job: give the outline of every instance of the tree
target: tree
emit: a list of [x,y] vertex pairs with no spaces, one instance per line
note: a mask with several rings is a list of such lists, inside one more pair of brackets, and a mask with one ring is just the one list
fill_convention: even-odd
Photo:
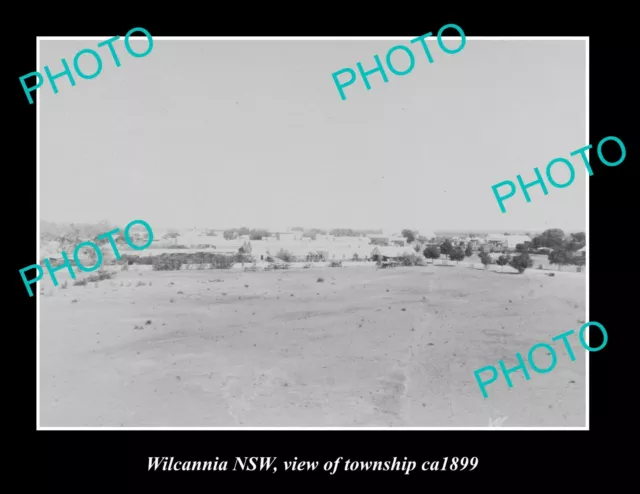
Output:
[[236,238],[236,232],[233,230],[225,230],[223,233],[223,237],[227,240],[232,240]]
[[524,252],[514,257],[510,260],[509,265],[518,271],[519,274],[522,274],[527,268],[531,268],[533,265],[533,261],[530,257],[528,253]]
[[541,234],[537,236],[533,239],[533,246],[536,248],[544,247],[556,250],[560,250],[564,248],[565,242],[565,235],[562,229],[548,229]]
[[445,239],[441,244],[440,246],[440,250],[441,254],[445,256],[445,259],[448,259],[453,251],[454,247],[452,243],[449,239]]
[[508,264],[511,260],[511,256],[503,254],[499,256],[495,263],[501,266],[501,271],[503,271],[503,267]]
[[450,257],[450,259],[456,261],[457,263],[465,258],[465,252],[461,247],[457,247],[451,252]]
[[261,229],[254,229],[250,231],[249,236],[250,240],[262,240],[264,237],[268,237],[269,233],[267,230]]
[[572,259],[570,255],[566,250],[562,249],[558,249],[553,251],[548,254],[548,259],[550,264],[554,264],[558,265],[560,272],[563,265],[567,265],[572,263]]
[[518,243],[515,248],[517,253],[526,253],[527,251],[527,249],[524,243]]
[[467,257],[471,257],[473,254],[473,250],[471,244],[472,243],[468,243],[464,252],[465,256]]
[[56,236],[55,240],[59,243],[59,249],[66,252],[72,247],[74,247],[82,241],[80,229],[75,226],[75,224],[71,224],[70,229],[61,235]]
[[449,239],[445,239],[440,246],[440,251],[442,255],[449,256],[453,250],[453,246],[450,240]]
[[280,249],[273,258],[274,257],[280,259],[285,262],[293,262],[295,261],[295,257],[291,252],[287,251],[284,249]]
[[356,253],[354,253],[352,259],[352,261],[357,262],[360,260],[358,254]]
[[583,248],[586,244],[586,236],[584,232],[579,232],[581,233],[570,234],[570,238],[567,241],[567,249],[572,252],[578,251]]
[[577,272],[581,272],[583,267],[586,265],[586,256],[585,252],[583,252],[578,255],[574,256],[573,260],[573,264],[577,266]]
[[407,241],[407,243],[411,243],[415,241],[416,239],[417,232],[415,232],[409,229],[403,229],[401,233],[403,237],[405,237]]
[[434,260],[440,258],[441,253],[439,247],[437,246],[427,246],[422,254],[426,257],[425,258]]
[[484,265],[485,271],[488,267],[488,265],[492,264],[492,260],[491,256],[487,253],[483,251],[479,253],[479,255],[481,263]]
[[347,236],[352,237],[356,237],[360,236],[361,232],[358,231],[353,229],[348,228],[346,229],[334,229],[329,232],[332,235],[338,237],[342,237]]

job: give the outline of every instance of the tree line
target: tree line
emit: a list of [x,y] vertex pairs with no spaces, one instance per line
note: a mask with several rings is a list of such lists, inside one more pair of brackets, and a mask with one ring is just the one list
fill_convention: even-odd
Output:
[[[347,228],[326,230],[314,228],[306,229],[302,227],[295,227],[291,229],[294,232],[301,232],[303,237],[308,237],[315,240],[317,235],[331,235],[337,237],[342,237],[349,236],[356,237],[375,234],[381,234],[382,230],[366,230],[368,229],[359,230]],[[250,229],[246,227],[241,227],[224,230],[223,237],[228,240],[232,240],[240,236],[248,235],[250,240],[261,240],[268,236],[272,233],[266,229]],[[207,230],[208,235],[213,230]]]
[[[575,265],[580,268],[586,264],[586,257],[584,252],[579,252],[586,244],[586,236],[584,232],[574,233],[567,235],[560,229],[548,229],[532,238],[531,242],[518,243],[515,248],[516,254],[511,256],[505,248],[494,264],[501,266],[509,265],[521,274],[533,266],[533,261],[529,254],[546,254],[550,264],[558,265],[560,269],[565,265]],[[459,242],[457,246],[449,239],[436,239],[433,245],[425,245],[427,239],[419,236],[417,230],[405,229],[401,231],[408,244],[413,244],[414,248],[418,253],[422,252],[426,259],[439,259],[442,255],[447,259],[458,262],[473,255],[473,249],[470,243]],[[489,253],[482,251],[479,254],[480,260],[485,267],[494,262]]]

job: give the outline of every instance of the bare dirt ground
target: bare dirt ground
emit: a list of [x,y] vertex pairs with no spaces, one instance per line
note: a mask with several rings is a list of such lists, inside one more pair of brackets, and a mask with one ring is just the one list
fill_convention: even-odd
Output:
[[[559,272],[552,278],[535,269],[519,275],[453,267],[430,266],[379,270],[371,268],[325,268],[267,272],[205,271],[164,272],[134,271],[118,272],[114,279],[65,289],[44,285],[41,303],[40,356],[41,426],[214,427],[387,427],[489,426],[489,420],[508,417],[502,426],[585,426],[585,356],[576,334],[569,339],[578,360],[571,362],[561,341],[552,343],[558,354],[558,366],[547,375],[532,373],[527,382],[521,372],[511,375],[515,386],[509,389],[503,377],[487,387],[489,398],[483,399],[472,371],[504,359],[508,367],[516,365],[516,351],[526,356],[530,347],[570,329],[578,329],[585,316],[585,274]],[[551,358],[538,349],[536,365],[546,367]]]

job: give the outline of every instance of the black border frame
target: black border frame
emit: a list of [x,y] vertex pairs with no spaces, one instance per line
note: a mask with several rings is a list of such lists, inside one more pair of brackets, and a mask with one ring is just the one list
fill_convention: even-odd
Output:
[[[416,11],[419,5],[365,5],[357,9],[337,3],[323,11],[314,7],[313,24],[302,24],[295,12],[281,12],[272,7],[263,13],[254,5],[241,17],[235,17],[231,6],[218,14],[203,15],[195,9],[183,16],[147,7],[143,15],[134,15],[130,6],[113,7],[113,16],[76,10],[37,13],[42,22],[29,24],[11,43],[11,68],[4,77],[13,81],[7,94],[15,107],[8,144],[16,150],[10,155],[25,162],[14,167],[22,193],[14,214],[10,215],[12,237],[22,239],[9,268],[9,289],[19,320],[19,331],[9,331],[12,353],[25,354],[17,366],[18,375],[9,380],[18,384],[12,411],[19,426],[21,442],[9,449],[26,473],[43,472],[46,484],[85,491],[113,482],[116,488],[178,488],[198,484],[214,490],[222,478],[266,486],[265,481],[292,482],[311,476],[318,480],[370,481],[381,488],[386,479],[392,489],[400,482],[417,482],[423,489],[465,480],[477,487],[480,480],[526,473],[533,476],[559,469],[552,484],[547,476],[540,484],[577,486],[614,459],[603,447],[616,438],[615,425],[626,426],[624,407],[616,406],[617,396],[611,393],[613,352],[629,346],[620,343],[621,335],[634,330],[625,326],[625,310],[631,306],[631,292],[616,284],[615,249],[625,247],[624,233],[634,226],[629,190],[635,153],[632,136],[634,116],[627,111],[632,101],[633,65],[631,36],[621,23],[634,16],[613,6],[577,11],[577,7],[560,8],[557,3],[550,7],[539,4],[527,6],[484,6],[475,12],[459,3],[445,13],[435,14],[432,5]],[[605,349],[590,356],[590,431],[501,431],[501,435],[483,436],[491,431],[50,431],[35,431],[34,381],[35,299],[27,297],[18,270],[32,263],[35,256],[35,187],[35,105],[28,104],[17,77],[35,70],[35,36],[122,36],[132,27],[143,26],[154,36],[333,36],[420,35],[449,23],[459,24],[468,36],[590,36],[590,143],[595,145],[605,136],[616,135],[627,146],[627,157],[620,167],[606,168],[592,155],[593,176],[590,185],[589,254],[590,318],[606,326],[610,341]],[[148,456],[174,456],[181,459],[202,460],[240,456],[272,456],[322,461],[339,457],[377,460],[395,457],[423,461],[448,456],[477,456],[481,462],[473,472],[414,472],[406,477],[400,472],[339,473],[332,477],[320,470],[311,473],[209,472],[147,472]],[[32,440],[35,432],[35,456],[19,454]],[[602,341],[597,330],[590,330],[593,345]],[[618,368],[627,360],[617,357]],[[507,484],[505,488],[519,487],[519,483]]]

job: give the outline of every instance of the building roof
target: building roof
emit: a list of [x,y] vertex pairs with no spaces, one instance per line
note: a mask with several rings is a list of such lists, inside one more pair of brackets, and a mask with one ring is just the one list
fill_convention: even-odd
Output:
[[527,242],[531,242],[531,238],[529,236],[525,235],[510,235],[505,237],[506,242],[509,248],[510,247],[515,248],[517,244],[521,244]]
[[493,234],[488,234],[486,238],[487,241],[498,241],[505,242],[507,238],[508,237],[503,234],[499,234],[491,233]]
[[415,250],[408,246],[402,247],[394,247],[380,246],[376,246],[369,254],[373,255],[378,253],[383,256],[392,258],[399,257],[406,253],[415,253]]

